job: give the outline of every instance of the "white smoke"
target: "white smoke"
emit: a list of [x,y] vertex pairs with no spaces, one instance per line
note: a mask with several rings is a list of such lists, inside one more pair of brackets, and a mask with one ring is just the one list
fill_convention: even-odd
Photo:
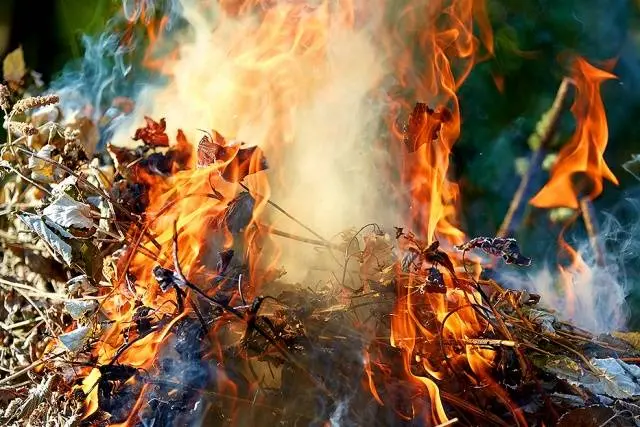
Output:
[[[529,274],[524,278],[500,272],[505,284],[511,288],[525,289],[541,295],[541,304],[556,311],[557,317],[595,333],[602,333],[624,329],[627,320],[628,310],[626,298],[631,288],[637,280],[636,274],[630,275],[628,271],[638,260],[640,253],[638,238],[640,230],[640,202],[634,199],[626,199],[615,209],[600,216],[601,223],[598,238],[605,251],[605,265],[599,265],[594,252],[588,241],[569,242],[576,250],[582,262],[577,266],[564,266],[559,273],[556,266],[545,265]],[[627,217],[623,224],[618,218],[623,216]]]

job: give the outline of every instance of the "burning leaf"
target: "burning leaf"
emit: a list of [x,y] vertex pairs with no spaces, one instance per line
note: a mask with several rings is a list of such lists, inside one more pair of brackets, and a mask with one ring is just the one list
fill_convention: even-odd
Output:
[[241,193],[228,204],[223,217],[224,219],[224,223],[231,233],[236,234],[241,232],[250,222],[252,218],[255,201],[247,191]]
[[58,336],[58,338],[63,345],[71,352],[76,352],[82,349],[87,343],[91,336],[92,331],[89,326],[81,326],[74,330]]
[[25,225],[39,236],[57,255],[61,256],[63,261],[68,265],[70,265],[72,261],[72,247],[53,231],[55,230],[64,237],[69,238],[74,236],[71,235],[63,229],[55,227],[55,224],[48,224],[39,216],[27,213],[17,215]]
[[234,255],[234,249],[229,249],[218,253],[219,258],[216,265],[217,274],[220,275],[224,274],[228,267]]
[[66,311],[70,314],[73,319],[77,320],[85,316],[93,313],[98,307],[97,301],[93,300],[66,300],[64,304]]
[[633,175],[636,179],[640,180],[640,154],[632,154],[632,159],[626,162],[621,166],[628,172]]
[[79,202],[65,194],[58,197],[48,206],[43,210],[43,214],[47,216],[50,220],[63,227],[87,228],[89,229],[96,226],[91,218],[91,210],[89,205]]
[[225,165],[222,173],[222,177],[229,182],[240,182],[248,175],[268,168],[266,158],[260,148],[256,146],[245,148],[241,148],[241,144],[229,144],[223,136],[216,132],[214,132],[215,141],[207,135],[203,136],[198,145],[197,150],[197,167],[201,168],[210,166],[219,162]]
[[501,256],[507,264],[515,264],[521,266],[527,266],[531,265],[531,259],[521,255],[519,247],[515,239],[511,238],[499,238],[477,237],[462,245],[456,246],[457,250],[466,251],[476,248],[478,248],[489,254],[495,256]]
[[158,265],[154,267],[153,272],[154,277],[159,284],[160,288],[163,292],[167,292],[170,288],[176,285],[180,287],[184,286],[183,282],[174,271],[164,268]]
[[446,293],[446,287],[443,274],[434,266],[433,266],[428,269],[424,287],[423,288],[424,292],[431,293]]
[[452,118],[452,113],[447,109],[441,106],[434,111],[424,103],[418,102],[409,117],[408,123],[404,126],[404,143],[410,152],[414,152],[420,148],[423,144],[428,143],[437,139],[443,124],[449,122]]
[[20,82],[23,78],[26,73],[26,68],[23,51],[21,46],[16,49],[8,54],[5,58],[3,62],[3,76],[4,80],[14,82]]
[[166,133],[166,122],[164,118],[160,119],[160,121],[156,122],[148,116],[145,116],[146,126],[143,128],[138,128],[134,135],[133,140],[141,140],[146,144],[155,147],[165,147],[169,146],[169,139]]

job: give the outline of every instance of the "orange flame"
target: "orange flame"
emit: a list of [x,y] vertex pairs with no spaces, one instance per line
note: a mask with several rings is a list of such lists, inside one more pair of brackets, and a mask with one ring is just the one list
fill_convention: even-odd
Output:
[[[410,189],[410,199],[413,221],[418,225],[420,234],[431,240],[437,233],[451,242],[458,244],[462,242],[463,234],[455,225],[456,202],[458,198],[458,186],[447,178],[451,150],[460,133],[460,110],[456,93],[469,74],[474,64],[482,58],[480,47],[484,46],[489,55],[493,52],[493,37],[483,1],[469,0],[460,0],[449,3],[445,1],[412,2],[400,13],[395,40],[407,40],[408,33],[417,32],[418,45],[406,48],[396,66],[396,75],[403,89],[415,90],[415,99],[426,102],[437,111],[442,108],[451,110],[451,119],[443,123],[436,141],[423,141],[415,155],[406,157],[403,172],[404,181]],[[406,98],[396,99],[395,113],[408,109]],[[415,63],[415,48],[429,60],[427,64]],[[480,30],[480,39],[476,38],[473,33],[474,17]],[[432,132],[423,132],[423,137],[429,138]],[[402,130],[395,128],[396,135],[401,135]],[[388,49],[398,49],[391,42]]]
[[[606,179],[617,185],[618,181],[607,165],[603,156],[608,142],[608,129],[605,111],[600,92],[600,86],[602,82],[616,77],[612,74],[594,67],[582,58],[577,58],[574,63],[572,77],[575,84],[577,93],[571,110],[576,120],[576,131],[567,145],[562,148],[556,163],[551,172],[551,179],[530,202],[534,206],[542,208],[565,207],[576,209],[580,206],[578,198],[587,197],[590,201],[599,196],[603,188],[602,180]],[[589,179],[588,183],[579,184],[573,181],[577,173],[582,173]]]

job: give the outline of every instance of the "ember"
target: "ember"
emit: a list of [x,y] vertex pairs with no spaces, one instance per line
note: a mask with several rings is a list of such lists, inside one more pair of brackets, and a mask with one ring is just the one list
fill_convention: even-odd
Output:
[[[592,274],[581,254],[559,235],[560,246],[570,265],[558,265],[558,280],[564,284],[566,313],[554,312],[535,291],[506,287],[505,271],[531,270],[537,265],[509,234],[518,226],[509,219],[496,237],[467,237],[460,222],[459,189],[450,172],[451,154],[463,128],[458,91],[476,63],[493,55],[493,35],[482,0],[422,1],[407,0],[393,28],[354,3],[306,2],[182,2],[181,16],[189,28],[179,49],[164,39],[171,15],[156,20],[147,2],[136,2],[136,12],[126,11],[127,46],[140,26],[146,26],[149,45],[142,64],[167,78],[139,96],[138,103],[122,97],[108,111],[88,114],[78,126],[79,110],[69,114],[69,99],[55,95],[30,96],[23,81],[6,72],[0,95],[8,137],[2,146],[3,204],[0,338],[12,356],[0,358],[0,419],[4,424],[138,426],[167,425],[571,425],[635,425],[640,417],[640,352],[632,334],[595,334],[569,321],[576,308],[577,279]],[[592,248],[607,265],[591,203],[603,192],[602,178],[618,183],[603,157],[608,135],[600,83],[615,76],[577,57],[562,84],[552,117],[558,121],[569,84],[575,88],[575,135],[560,151],[548,182],[536,195],[516,195],[514,211],[527,202],[539,208],[567,207],[583,218]],[[379,88],[390,77],[399,86],[380,97]],[[112,119],[117,105],[134,125]],[[398,191],[369,196],[371,190],[392,187]],[[387,123],[386,132],[371,131],[373,122]],[[371,218],[361,229],[344,228]],[[427,59],[414,60],[414,49]]]

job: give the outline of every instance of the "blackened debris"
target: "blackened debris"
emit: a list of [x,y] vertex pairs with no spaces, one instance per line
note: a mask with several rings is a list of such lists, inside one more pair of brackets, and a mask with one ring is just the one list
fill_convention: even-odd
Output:
[[177,274],[173,271],[169,269],[164,268],[158,265],[154,267],[153,272],[154,277],[158,283],[162,291],[166,292],[174,286],[182,287],[184,284]]
[[444,277],[437,267],[433,266],[427,270],[427,277],[426,277],[424,290],[428,293],[446,293],[446,286],[444,281]]
[[524,256],[520,253],[520,249],[515,239],[511,238],[501,238],[497,237],[493,238],[485,237],[477,237],[462,245],[456,246],[457,250],[466,251],[476,248],[479,248],[488,254],[502,257],[507,264],[513,264],[521,266],[527,266],[531,265],[532,259]]
[[229,203],[223,216],[224,224],[232,234],[237,234],[244,230],[251,221],[253,214],[253,210],[256,202],[249,192],[242,192]]
[[418,101],[409,117],[408,123],[404,127],[404,142],[409,152],[413,152],[419,149],[423,144],[428,143],[437,139],[443,124],[451,121],[452,117],[452,113],[445,107],[439,107],[434,111],[424,103]]
[[218,257],[219,258],[216,265],[217,273],[219,276],[225,273],[234,255],[233,249],[229,249],[219,252]]
[[146,115],[145,118],[146,126],[142,128],[137,129],[132,140],[142,140],[147,145],[154,147],[165,147],[169,146],[169,139],[167,134],[165,133],[166,129],[166,122],[163,117],[158,123]]
[[418,259],[420,255],[420,252],[414,248],[409,248],[406,253],[403,257],[401,262],[402,272],[409,272],[415,265],[415,263]]

